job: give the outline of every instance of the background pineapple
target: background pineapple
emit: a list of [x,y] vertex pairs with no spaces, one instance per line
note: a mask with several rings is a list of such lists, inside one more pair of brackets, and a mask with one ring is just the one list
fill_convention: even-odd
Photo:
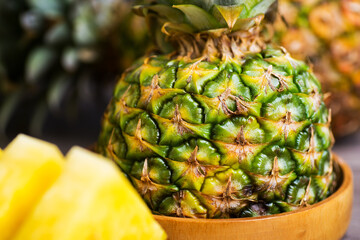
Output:
[[98,151],[115,161],[123,170],[155,214],[195,218],[221,218],[254,216],[272,214],[304,207],[326,198],[334,190],[335,184],[331,152],[333,142],[328,111],[324,103],[320,84],[307,65],[290,57],[285,49],[274,49],[267,46],[262,37],[260,25],[264,16],[274,1],[221,1],[159,1],[149,5],[135,7],[136,12],[146,16],[157,34],[156,40],[163,43],[157,30],[161,29],[167,41],[173,43],[175,51],[170,54],[150,55],[134,64],[118,81],[113,97],[104,116],[98,143]]
[[43,126],[49,110],[57,117],[64,121],[64,115],[73,116],[80,110],[79,104],[86,102],[87,109],[93,109],[100,105],[102,109],[106,103],[101,104],[101,91],[137,57],[144,51],[147,41],[146,33],[144,29],[144,22],[141,18],[131,14],[131,2],[123,0],[71,0],[67,1],[49,0],[0,0],[0,125],[0,131],[2,136],[8,125],[15,127],[17,131],[27,131],[29,121],[32,134],[39,132]]
[[304,60],[306,59],[313,64],[313,68],[316,75],[324,86],[324,91],[331,93],[327,104],[331,108],[333,116],[333,130],[336,136],[343,136],[353,132],[359,128],[360,124],[360,15],[360,0],[333,0],[329,1],[311,0],[280,0],[279,3],[280,14],[284,17],[285,23],[279,18],[275,26],[277,41],[296,57]]

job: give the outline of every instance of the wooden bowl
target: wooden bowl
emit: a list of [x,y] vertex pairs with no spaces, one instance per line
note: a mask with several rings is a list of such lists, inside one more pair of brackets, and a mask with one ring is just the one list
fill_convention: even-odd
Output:
[[353,198],[353,178],[351,170],[348,165],[334,154],[335,163],[339,168],[340,177],[338,190],[328,198],[311,206],[290,212],[267,216],[248,218],[220,219],[195,219],[161,216],[155,214],[155,219],[158,221],[168,234],[169,240],[221,240],[225,239],[234,240],[240,239],[245,240],[300,240],[338,240],[344,235],[350,222]]

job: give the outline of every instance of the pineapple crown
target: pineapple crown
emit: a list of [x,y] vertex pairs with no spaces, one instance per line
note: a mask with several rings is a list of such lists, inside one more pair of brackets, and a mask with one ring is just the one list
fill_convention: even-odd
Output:
[[134,9],[135,13],[142,16],[156,16],[163,24],[163,30],[170,34],[172,31],[190,33],[197,33],[207,31],[221,30],[229,32],[233,32],[241,30],[247,30],[256,25],[261,21],[266,13],[271,9],[276,0],[156,0],[147,5],[135,6]]
[[224,53],[234,41],[243,46],[246,45],[245,50],[263,49],[265,45],[259,36],[260,30],[260,24],[264,18],[265,14],[275,12],[277,0],[150,0],[149,4],[134,6],[134,12],[139,15],[146,17],[150,30],[151,34],[158,46],[164,51],[164,46],[168,46],[167,42],[171,42],[181,55],[186,55],[193,58],[211,54],[210,58],[218,57],[218,55],[229,55],[228,53]]

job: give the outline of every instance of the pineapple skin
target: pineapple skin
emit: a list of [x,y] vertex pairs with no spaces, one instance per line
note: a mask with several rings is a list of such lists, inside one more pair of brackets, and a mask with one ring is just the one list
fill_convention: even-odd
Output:
[[55,145],[23,135],[18,135],[3,152],[0,158],[0,226],[1,231],[0,239],[8,240],[13,236],[33,207],[38,202],[41,197],[53,184],[62,172],[63,166],[63,157],[60,151]]
[[30,214],[13,239],[17,240],[32,240],[45,239],[49,240],[100,239],[113,240],[140,239],[166,239],[166,234],[154,219],[146,205],[128,181],[117,168],[115,164],[100,156],[78,147],[73,147],[66,156],[66,162],[63,173],[50,189],[46,192]]
[[314,72],[323,86],[323,91],[331,93],[327,103],[328,107],[332,109],[333,121],[333,131],[336,137],[341,137],[352,133],[358,130],[360,126],[359,115],[360,117],[360,65],[358,59],[360,59],[360,16],[356,9],[360,8],[360,1],[356,0],[306,1],[299,1],[279,0],[279,11],[284,17],[288,25],[288,29],[279,17],[275,26],[275,34],[277,43],[285,47],[291,54],[300,59],[305,60],[309,60],[313,65]]
[[307,65],[293,59],[283,50],[268,48],[258,53],[249,53],[241,59],[228,59],[224,61],[218,58],[207,59],[203,58],[192,59],[187,57],[164,55],[151,56],[137,63],[120,78],[114,91],[113,97],[103,118],[101,131],[98,142],[98,151],[117,163],[146,202],[154,214],[194,218],[220,218],[243,217],[265,215],[294,210],[320,201],[332,193],[335,187],[335,175],[332,168],[331,148],[333,143],[328,110],[324,104],[320,84]]

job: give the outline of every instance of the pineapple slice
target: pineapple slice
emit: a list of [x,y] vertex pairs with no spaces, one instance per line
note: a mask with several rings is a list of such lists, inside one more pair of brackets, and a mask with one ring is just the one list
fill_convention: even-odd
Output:
[[2,153],[0,164],[0,233],[0,240],[11,238],[19,227],[26,216],[48,188],[53,184],[62,171],[63,160],[63,156],[59,150],[55,145],[24,135],[18,135],[8,146]]
[[15,239],[20,240],[26,239],[31,240],[47,239],[48,240],[84,240],[97,239],[112,240],[129,239],[133,240],[140,239],[166,239],[166,234],[154,219],[150,211],[137,193],[125,177],[112,162],[98,155],[82,149],[78,147],[73,147],[67,155],[67,161],[63,174],[53,186],[44,196],[19,231]]

